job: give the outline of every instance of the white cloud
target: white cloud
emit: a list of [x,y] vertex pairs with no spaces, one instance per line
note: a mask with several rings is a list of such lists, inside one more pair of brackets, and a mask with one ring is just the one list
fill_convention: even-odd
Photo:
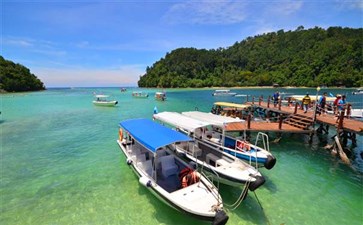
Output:
[[19,37],[4,37],[3,40],[3,45],[18,48],[23,51],[27,51],[48,56],[64,56],[68,53],[66,51],[58,49],[58,45],[53,42],[44,40],[37,40],[29,38]]
[[278,2],[274,3],[274,7],[272,7],[272,11],[277,14],[288,15],[290,15],[300,10],[303,5],[303,2],[301,1],[292,1],[288,0],[286,1],[276,1]]
[[143,66],[139,65],[129,65],[125,66],[122,66],[117,69],[93,69],[71,68],[64,69],[52,68],[35,68],[31,71],[44,83],[46,87],[88,87],[93,86],[97,87],[108,86],[136,86],[140,76],[145,72]]
[[4,37],[3,40],[3,45],[10,45],[18,47],[32,47],[34,45],[31,40],[27,39],[15,38],[8,38]]
[[174,4],[165,15],[163,19],[169,23],[180,24],[186,23],[187,24],[230,24],[242,22],[246,18],[247,14],[245,9],[247,4],[243,2],[239,1],[233,1],[229,0],[223,1],[210,1],[206,0],[198,1],[193,1],[189,0],[184,2]]
[[357,1],[351,0],[337,0],[334,2],[336,2],[338,6],[342,9],[348,8],[349,9],[354,9],[363,10],[363,1],[361,0],[355,0]]

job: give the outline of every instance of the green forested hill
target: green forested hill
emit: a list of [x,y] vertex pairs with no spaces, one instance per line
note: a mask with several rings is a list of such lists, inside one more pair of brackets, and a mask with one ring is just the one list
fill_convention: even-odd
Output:
[[29,69],[20,64],[16,64],[12,61],[6,60],[0,55],[0,90],[9,92],[32,91],[43,90],[45,89],[44,85],[35,75],[31,73]]
[[298,27],[295,31],[286,31],[282,30],[245,39],[226,49],[207,50],[203,49],[199,50],[194,48],[181,48],[174,50],[148,68],[138,82],[139,87],[199,87],[222,86],[269,86],[276,82],[282,86],[306,86],[315,87],[319,85],[356,87],[363,86],[363,28],[358,29],[335,27],[331,27],[325,30],[317,27],[306,30],[302,27]]

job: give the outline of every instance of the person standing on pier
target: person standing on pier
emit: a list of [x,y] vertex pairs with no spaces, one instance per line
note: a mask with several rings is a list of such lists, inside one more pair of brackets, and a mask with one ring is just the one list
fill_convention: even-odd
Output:
[[276,91],[273,96],[274,107],[276,107],[278,103],[279,99],[279,93],[280,92]]
[[346,96],[344,95],[343,94],[341,98],[338,102],[337,105],[338,113],[336,122],[338,122],[340,118],[341,112],[343,112],[346,108]]
[[304,113],[307,113],[307,111],[311,102],[311,99],[308,92],[306,95],[302,100],[303,107],[304,111]]
[[327,94],[325,91],[322,96],[320,98],[318,104],[319,102],[319,105],[317,113],[318,113],[320,116],[323,111],[323,114],[326,114],[325,108],[326,102],[326,98]]
[[338,103],[341,99],[341,95],[339,93],[338,95],[337,93],[336,98],[333,103],[334,114],[337,115],[338,115],[339,111],[338,110],[338,106],[337,108]]

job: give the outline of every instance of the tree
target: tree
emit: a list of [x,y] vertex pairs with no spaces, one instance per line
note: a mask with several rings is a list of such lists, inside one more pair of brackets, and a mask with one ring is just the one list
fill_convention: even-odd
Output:
[[0,55],[0,89],[4,91],[10,92],[31,91],[45,90],[45,86],[35,75],[31,73],[29,69],[22,65],[16,64],[12,61],[6,60]]

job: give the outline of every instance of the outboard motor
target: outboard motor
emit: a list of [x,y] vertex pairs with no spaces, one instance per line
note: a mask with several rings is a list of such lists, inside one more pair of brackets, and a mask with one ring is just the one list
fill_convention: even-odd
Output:
[[265,182],[265,178],[262,176],[257,176],[250,174],[250,176],[254,177],[256,180],[255,181],[250,183],[249,188],[250,191],[255,191],[258,187],[262,186]]
[[269,170],[273,168],[276,163],[276,158],[271,155],[268,155],[267,158],[266,162],[264,163],[264,167]]

